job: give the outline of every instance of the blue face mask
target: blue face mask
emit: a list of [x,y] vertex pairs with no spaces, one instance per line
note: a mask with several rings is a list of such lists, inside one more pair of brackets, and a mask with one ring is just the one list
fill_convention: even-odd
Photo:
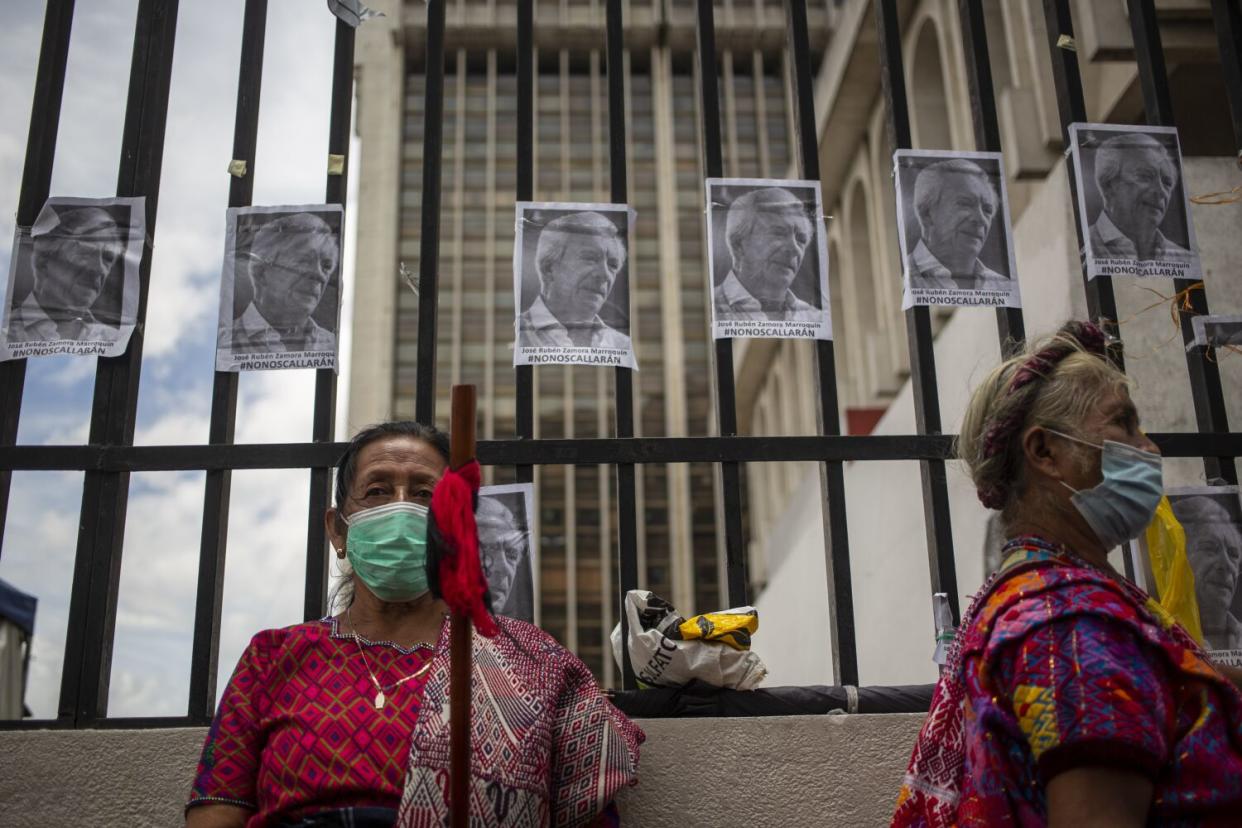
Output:
[[1163,494],[1162,459],[1160,455],[1118,442],[1105,440],[1103,444],[1097,444],[1047,428],[1051,433],[1101,450],[1101,469],[1104,479],[1091,489],[1075,490],[1063,482],[1073,493],[1071,501],[1108,551],[1139,536],[1150,523]]
[[385,602],[404,602],[414,600],[429,591],[426,544],[428,508],[417,504],[400,501],[360,511],[345,519],[347,523],[346,553],[356,575],[376,597]]

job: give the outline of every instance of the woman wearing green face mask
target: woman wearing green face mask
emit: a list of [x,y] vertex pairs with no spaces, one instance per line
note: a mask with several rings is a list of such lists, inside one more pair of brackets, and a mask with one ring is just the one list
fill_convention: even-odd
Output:
[[[381,826],[444,823],[448,811],[442,781],[448,765],[448,610],[438,594],[436,549],[428,544],[428,511],[433,491],[448,464],[448,435],[417,423],[397,422],[371,427],[355,437],[338,465],[334,506],[324,515],[327,533],[344,574],[334,593],[335,614],[321,620],[257,634],[237,666],[208,735],[187,810],[187,826]],[[475,639],[472,758],[474,801],[488,803],[471,824],[512,826],[614,824],[617,814],[610,801],[617,788],[634,783],[641,732],[605,699],[585,666],[546,634],[524,622],[499,617],[500,636]],[[598,739],[582,739],[583,728],[598,730]]]
[[1242,694],[1162,607],[1108,566],[1109,550],[1139,535],[1151,521],[1163,491],[1161,455],[1142,431],[1126,378],[1105,359],[1103,332],[1088,323],[1070,323],[1054,336],[997,366],[975,390],[958,437],[958,450],[986,507],[998,510],[1007,538],[1000,569],[985,583],[963,615],[898,798],[894,826],[1001,825],[1237,825],[1242,809]]

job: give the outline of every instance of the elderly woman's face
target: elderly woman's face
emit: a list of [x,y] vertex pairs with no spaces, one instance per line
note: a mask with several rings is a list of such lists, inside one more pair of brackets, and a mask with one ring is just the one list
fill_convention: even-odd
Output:
[[1084,436],[1097,442],[1112,441],[1136,447],[1147,451],[1158,452],[1158,448],[1147,437],[1141,429],[1138,410],[1127,392],[1123,390],[1101,395],[1098,404],[1086,417],[1082,429]]
[[409,436],[401,435],[381,438],[366,445],[359,451],[354,476],[342,508],[345,515],[399,501],[412,502],[428,506],[435,485],[448,466],[441,454],[429,442]]
[[[1076,427],[1069,423],[1072,435],[1089,442],[1101,444],[1105,441],[1111,441],[1135,447],[1145,451],[1159,453],[1159,449],[1142,431],[1138,412],[1127,391],[1121,390],[1100,394],[1097,403]],[[1065,471],[1071,475],[1064,481],[1075,489],[1091,488],[1101,481],[1101,454],[1099,450],[1076,444],[1077,448],[1070,457],[1071,467]]]

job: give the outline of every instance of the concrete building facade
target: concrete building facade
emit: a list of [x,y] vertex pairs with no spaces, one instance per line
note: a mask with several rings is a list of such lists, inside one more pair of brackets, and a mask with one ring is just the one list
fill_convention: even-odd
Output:
[[[832,276],[834,325],[843,425],[853,433],[912,434],[915,422],[901,294],[901,260],[873,2],[847,0],[832,14],[832,34],[817,77],[816,102]],[[1027,335],[1048,334],[1068,318],[1087,315],[1042,5],[1038,0],[984,0]],[[846,489],[861,681],[867,685],[934,682],[931,593],[918,464],[904,463],[849,463]],[[751,572],[763,588],[756,601],[764,627],[754,644],[768,664],[774,684],[832,683],[820,485],[814,468],[771,463],[748,465],[751,500]],[[1240,182],[1208,0],[1156,1],[1183,153],[1188,194],[1228,190]],[[921,149],[975,150],[957,2],[920,0],[899,5],[914,146]],[[1136,381],[1135,398],[1149,432],[1196,430],[1181,336],[1169,317],[1172,280],[1115,281],[1128,372]],[[1096,122],[1146,123],[1124,0],[1071,3],[1089,118]],[[804,435],[815,409],[792,389],[809,384],[808,357],[798,344],[756,340],[748,343],[738,364],[739,418],[753,434]],[[947,434],[957,431],[973,382],[1000,359],[995,317],[991,309],[932,310],[942,423]],[[1242,312],[1242,258],[1236,248],[1237,207],[1192,205],[1210,308],[1214,314]],[[952,463],[949,470],[952,527],[962,607],[981,582],[988,513],[978,502],[964,469]],[[1230,425],[1242,422],[1242,361],[1225,354],[1220,363]],[[1195,460],[1166,461],[1167,485],[1203,484],[1203,465]]]
[[[638,218],[631,254],[638,435],[707,435],[714,432],[704,233],[693,3],[626,5],[627,182]],[[816,62],[816,105],[842,428],[849,433],[909,434],[915,431],[900,283],[901,265],[873,2],[812,3],[810,23]],[[513,196],[515,185],[514,5],[463,1],[448,7],[438,365],[439,418],[445,419],[449,384],[472,381],[480,387],[482,437],[514,434],[514,384],[511,363]],[[350,425],[412,413],[418,298],[397,274],[418,272],[424,21],[422,4],[393,2],[358,32],[358,131],[362,141]],[[1039,0],[983,0],[1028,335],[1046,333],[1070,316],[1086,316],[1043,8]],[[849,464],[846,489],[861,670],[865,684],[933,681],[929,579],[917,463]],[[755,649],[769,662],[773,684],[831,683],[832,675],[820,485],[815,463],[749,463],[745,469],[749,572],[762,622]],[[536,4],[536,200],[606,200],[608,157],[602,3]],[[613,594],[615,516],[613,470],[547,466],[537,472],[542,563],[541,623],[582,655],[607,683],[615,677],[601,646],[618,612]],[[768,0],[753,4],[723,3],[717,10],[725,171],[729,176],[790,177],[794,155],[782,5]],[[688,613],[719,608],[723,570],[717,482],[709,465],[644,466],[639,477],[640,581]],[[1208,0],[1158,0],[1158,9],[1190,193],[1230,189],[1236,169]],[[974,149],[958,6],[951,0],[912,0],[898,4],[915,147],[930,149]],[[755,339],[733,345],[740,433],[779,436],[817,433],[814,352],[811,342]],[[1137,396],[1152,431],[1194,430],[1184,360],[1165,309],[1150,307],[1164,285],[1116,284]],[[1143,123],[1144,115],[1124,0],[1071,3],[1089,116],[1097,122]],[[545,437],[599,437],[612,431],[611,374],[605,369],[536,368],[536,434]],[[942,420],[954,432],[972,382],[999,354],[993,314],[988,310],[933,311]],[[1221,313],[1239,310],[1238,272],[1227,207],[1193,207],[1211,307]],[[949,481],[960,593],[967,597],[981,580],[986,517],[960,468],[952,467]],[[1233,423],[1239,422],[1238,366],[1221,364]],[[1171,462],[1173,480],[1202,480],[1201,464]],[[495,482],[509,481],[507,469],[493,469]]]
[[[670,437],[708,435],[716,428],[708,325],[701,125],[695,47],[694,2],[628,2],[624,10],[628,193],[638,216],[630,250],[632,332],[640,371],[634,377],[636,435]],[[449,4],[446,24],[437,375],[437,421],[447,424],[449,386],[463,381],[479,387],[481,439],[515,436],[515,383],[512,365],[514,203],[516,188],[516,4],[465,0]],[[425,74],[425,5],[394,1],[372,4],[386,13],[358,30],[359,228],[349,412],[350,430],[383,418],[414,416],[418,297],[400,273],[418,274]],[[599,202],[608,200],[608,135],[603,3],[535,3],[535,200]],[[584,658],[606,683],[612,682],[613,659],[604,657],[604,640],[615,622],[615,471],[608,467],[542,466],[536,472],[541,595],[538,621]],[[726,175],[786,178],[794,151],[783,8],[779,0],[737,4],[729,0],[717,14]],[[640,581],[686,613],[718,609],[724,568],[715,472],[709,463],[640,466],[638,490]],[[535,368],[535,436],[553,438],[609,436],[613,427],[613,373],[602,368],[547,366]],[[830,3],[810,9],[813,49],[824,48]],[[488,469],[489,482],[511,482],[511,469]]]

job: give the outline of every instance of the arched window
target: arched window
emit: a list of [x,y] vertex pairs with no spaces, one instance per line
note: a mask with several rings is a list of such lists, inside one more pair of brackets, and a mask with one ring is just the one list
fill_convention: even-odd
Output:
[[859,362],[863,370],[861,386],[869,397],[875,391],[875,362],[873,350],[878,334],[875,275],[871,251],[871,239],[868,197],[861,181],[856,181],[849,195],[847,239],[849,247],[853,281],[856,292],[853,304],[857,310],[855,318],[851,319],[853,334],[852,345],[862,350],[862,358]]
[[911,105],[913,112],[912,130],[917,147],[927,149],[948,149],[952,146],[946,87],[942,69],[940,45],[937,27],[932,20],[928,19],[923,22],[916,39],[913,60],[909,61],[911,75],[908,86],[911,91]]
[[843,342],[848,340],[852,328],[847,320],[841,288],[843,277],[841,270],[843,263],[841,259],[838,244],[836,238],[830,238],[828,242],[829,281],[829,298],[833,337],[836,342]]
[[[1006,10],[1001,0],[983,0],[983,4],[990,69],[992,74],[994,89],[997,93],[1014,85],[1010,57],[1007,26],[1004,16]],[[1015,13],[1011,8],[1010,13]]]

